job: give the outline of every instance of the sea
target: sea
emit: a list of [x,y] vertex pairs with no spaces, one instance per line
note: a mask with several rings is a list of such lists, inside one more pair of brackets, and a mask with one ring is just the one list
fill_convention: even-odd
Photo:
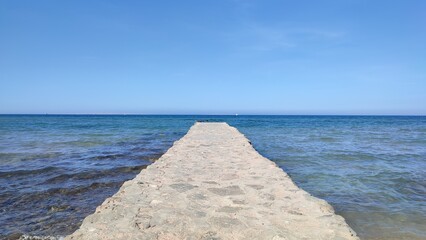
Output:
[[313,195],[328,201],[357,233],[361,239],[426,239],[426,116],[259,116],[131,115],[0,115],[0,239],[11,239],[23,234],[35,236],[64,236],[76,230],[86,216],[94,212],[95,208],[116,192],[124,181],[134,178],[140,171],[160,157],[177,140],[183,136],[196,121],[223,121],[237,128],[250,139],[254,147],[259,153],[273,161],[292,177],[297,185]]

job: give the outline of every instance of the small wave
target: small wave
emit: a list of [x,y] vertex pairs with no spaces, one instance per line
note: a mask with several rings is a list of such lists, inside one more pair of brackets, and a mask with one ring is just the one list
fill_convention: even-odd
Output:
[[44,184],[54,184],[66,181],[73,180],[90,180],[113,176],[118,175],[125,173],[138,172],[147,167],[147,165],[142,165],[140,166],[132,166],[120,167],[104,170],[97,171],[95,170],[88,171],[76,173],[69,173],[63,174],[50,178],[43,183]]
[[59,168],[50,166],[52,167],[47,167],[38,169],[28,170],[22,170],[6,171],[0,172],[0,177],[3,178],[8,178],[16,176],[28,175],[32,175],[36,174],[45,173],[51,171],[53,171],[59,169]]
[[125,154],[108,154],[106,155],[99,155],[91,158],[91,159],[96,160],[113,160],[126,157],[128,156]]
[[131,150],[134,152],[127,154],[109,154],[94,156],[90,158],[90,160],[99,161],[117,160],[124,159],[141,160],[153,162],[163,155],[164,151],[154,151],[147,149],[144,151],[135,151]]
[[0,206],[9,208],[20,207],[29,203],[33,202],[44,201],[55,195],[69,196],[73,196],[80,195],[87,192],[101,188],[117,188],[121,186],[123,182],[121,181],[116,181],[114,182],[95,182],[88,185],[84,185],[76,186],[68,188],[54,188],[44,191],[30,193],[26,193],[16,194],[12,196],[11,194],[4,194],[0,196]]
[[318,139],[322,142],[326,142],[329,143],[333,142],[337,142],[337,139],[332,137],[321,137]]
[[18,240],[62,240],[65,238],[61,236],[39,236],[27,235],[25,234],[21,236],[20,237]]
[[85,192],[99,188],[106,188],[117,187],[121,186],[122,182],[121,181],[119,182],[95,182],[89,185],[85,185],[71,188],[56,188],[48,190],[44,192],[33,194],[31,195],[48,196],[56,194],[64,195],[69,196],[67,195],[73,196]]
[[32,154],[21,152],[19,153],[7,152],[3,153],[0,153],[0,159],[3,163],[6,161],[10,162],[23,161],[43,160],[46,159],[55,159],[61,156],[62,153],[58,152],[37,153],[30,153]]
[[65,238],[62,236],[42,236],[30,235],[19,233],[13,233],[6,236],[0,236],[1,239],[12,240],[62,240]]

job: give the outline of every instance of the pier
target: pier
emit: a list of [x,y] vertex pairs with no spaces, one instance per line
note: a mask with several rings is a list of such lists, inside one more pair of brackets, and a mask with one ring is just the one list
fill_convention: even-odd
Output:
[[142,171],[133,179],[124,183],[117,193],[103,202],[94,213],[85,218],[80,228],[65,239],[183,239],[257,239],[261,240],[324,239],[358,239],[355,233],[346,223],[343,217],[335,214],[333,208],[325,201],[312,196],[296,186],[288,175],[273,162],[260,155],[251,145],[248,139],[235,128],[225,123],[202,122],[194,124],[185,136],[176,142],[162,157]]

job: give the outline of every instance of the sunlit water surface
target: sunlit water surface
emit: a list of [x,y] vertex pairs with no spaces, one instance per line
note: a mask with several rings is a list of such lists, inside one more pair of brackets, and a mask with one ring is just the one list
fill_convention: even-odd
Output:
[[0,115],[0,226],[0,239],[22,234],[63,236],[76,230],[83,219],[108,197],[115,193],[123,182],[134,177],[141,170],[164,153],[174,142],[184,135],[195,120],[225,121],[236,127],[249,138],[260,153],[275,162],[287,172],[298,185],[315,196],[325,199],[341,214],[362,239],[426,239],[426,117],[320,116],[102,116],[39,115]]

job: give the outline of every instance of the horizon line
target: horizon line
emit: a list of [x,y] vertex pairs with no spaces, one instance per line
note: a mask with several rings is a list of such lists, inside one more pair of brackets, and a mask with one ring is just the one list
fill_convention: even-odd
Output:
[[46,116],[50,115],[55,116],[61,115],[68,116],[124,116],[128,115],[133,116],[417,116],[422,117],[426,116],[426,114],[302,114],[304,113],[298,114],[294,114],[290,113],[284,114],[216,114],[184,113],[160,113],[162,114],[154,113],[0,113],[0,116],[11,115],[25,115]]

